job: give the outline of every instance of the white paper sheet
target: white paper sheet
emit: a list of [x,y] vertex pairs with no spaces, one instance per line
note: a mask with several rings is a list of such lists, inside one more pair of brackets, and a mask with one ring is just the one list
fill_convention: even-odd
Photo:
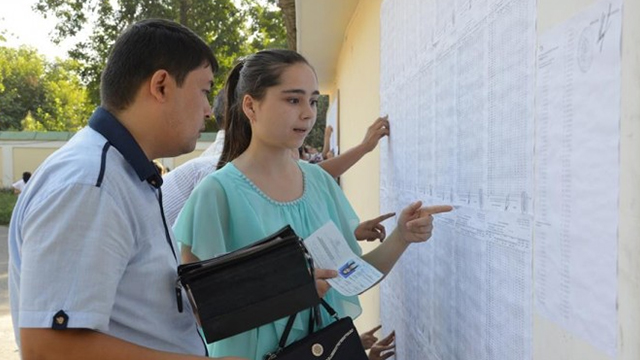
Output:
[[536,154],[535,271],[535,306],[539,313],[615,358],[617,343],[617,315],[616,311],[617,277],[617,250],[620,94],[620,75],[622,2],[618,0],[606,0],[598,3],[540,37],[538,55]]
[[449,204],[458,206],[455,212],[436,215],[434,235],[426,244],[411,245],[382,284],[381,301],[382,321],[385,332],[396,330],[397,359],[530,359],[532,355],[532,284],[534,95],[535,65],[535,0],[482,0],[474,1],[418,0],[385,0],[381,9],[381,114],[389,114],[392,135],[381,142],[381,211],[397,213],[411,201],[421,200],[427,204]]
[[382,278],[382,274],[378,270],[355,254],[349,247],[345,239],[334,223],[330,221],[317,230],[303,241],[304,244],[314,261],[314,267],[322,269],[332,269],[338,271],[338,277],[327,280],[332,287],[342,294],[348,296],[357,295],[374,285]]
[[[330,150],[333,151],[334,155],[339,155],[338,142],[338,130],[339,132],[338,123],[338,117],[339,111],[338,107],[339,101],[337,97],[330,102],[329,108],[327,112],[326,119],[326,126],[332,126],[333,130],[329,143]],[[338,94],[338,92],[335,93]]]

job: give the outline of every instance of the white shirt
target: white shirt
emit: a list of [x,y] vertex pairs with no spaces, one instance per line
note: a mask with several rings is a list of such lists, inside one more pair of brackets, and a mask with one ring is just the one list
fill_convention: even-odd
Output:
[[23,179],[20,179],[20,180],[12,184],[12,187],[20,192],[22,192],[23,191],[26,184]]
[[168,225],[173,226],[181,210],[195,187],[208,175],[215,171],[222,152],[224,141],[224,131],[220,130],[216,135],[216,139],[203,153],[200,157],[188,161],[171,171],[163,177],[163,184],[162,186],[165,215]]

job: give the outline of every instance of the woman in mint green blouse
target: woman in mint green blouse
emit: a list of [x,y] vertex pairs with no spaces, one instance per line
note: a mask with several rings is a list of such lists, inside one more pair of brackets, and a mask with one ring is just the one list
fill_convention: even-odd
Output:
[[[291,157],[291,150],[300,147],[315,122],[317,99],[319,95],[317,80],[314,70],[300,54],[288,50],[265,50],[252,55],[237,64],[231,72],[226,82],[225,143],[218,170],[203,180],[193,192],[182,211],[174,228],[176,237],[182,244],[183,262],[205,259],[245,246],[266,236],[289,224],[299,236],[305,238],[329,221],[334,222],[354,252],[362,255],[353,233],[360,221],[334,179],[318,166],[295,160]],[[431,214],[452,210],[448,205],[422,208],[419,201],[404,209],[399,217],[397,227],[379,247],[362,257],[386,275],[410,243],[425,241],[430,237],[433,227]],[[231,355],[257,360],[262,360],[266,353],[275,350],[287,319],[285,318],[209,345],[210,355],[216,357]],[[342,316],[357,317],[361,311],[357,297],[344,296],[329,287],[325,279],[316,281],[319,294]],[[297,316],[288,340],[292,342],[307,335],[308,315]],[[331,322],[322,311],[325,325]]]

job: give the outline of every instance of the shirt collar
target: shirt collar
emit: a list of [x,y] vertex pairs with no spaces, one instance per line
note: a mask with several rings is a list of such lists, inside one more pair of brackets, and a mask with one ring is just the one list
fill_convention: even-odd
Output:
[[146,181],[154,187],[159,188],[162,184],[163,180],[156,167],[147,157],[131,134],[119,121],[115,116],[102,107],[98,107],[92,115],[89,121],[89,126],[106,138],[109,143],[118,150],[133,168],[141,181]]

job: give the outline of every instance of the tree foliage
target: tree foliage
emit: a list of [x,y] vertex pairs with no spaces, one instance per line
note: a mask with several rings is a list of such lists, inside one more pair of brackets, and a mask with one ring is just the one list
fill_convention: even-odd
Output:
[[74,131],[85,125],[93,107],[86,90],[77,73],[79,66],[75,60],[60,60],[50,63],[33,48],[25,47],[15,49],[0,46],[0,130]]
[[30,112],[35,112],[37,105],[41,101],[43,94],[40,86],[43,75],[45,71],[45,60],[33,49],[26,48],[12,49],[4,47],[0,47],[0,127],[4,130],[21,130],[21,120]]
[[[274,0],[243,0],[239,2],[232,0],[74,0],[38,0],[33,9],[45,16],[54,16],[58,21],[54,31],[52,41],[58,42],[76,35],[89,26],[94,26],[88,40],[76,44],[69,54],[71,58],[79,62],[82,69],[80,74],[89,91],[91,99],[95,104],[99,104],[99,84],[100,74],[109,52],[110,46],[126,27],[136,21],[147,18],[164,18],[178,22],[188,27],[203,38],[212,48],[219,62],[220,70],[215,78],[214,95],[222,87],[227,73],[237,58],[260,49],[271,47],[284,47],[286,43],[284,26]],[[213,121],[206,128],[211,129],[216,127]]]
[[323,95],[318,98],[317,111],[317,117],[314,126],[305,140],[306,144],[314,147],[317,149],[322,150],[324,142],[324,133],[326,125],[326,118],[329,105],[329,98],[327,95]]
[[23,122],[23,129],[35,131],[77,131],[85,125],[95,106],[90,100],[88,91],[81,83],[76,71],[80,67],[75,60],[56,61],[44,75],[42,87],[44,91],[44,102],[36,109],[35,118],[37,122],[33,125]]
[[286,30],[280,9],[276,7],[276,0],[271,0],[267,2],[265,6],[261,6],[254,0],[245,2],[244,6],[249,16],[252,20],[249,26],[251,35],[250,50],[253,51],[270,48],[287,48],[286,35]]
[[[74,131],[85,125],[93,108],[99,104],[99,88],[100,76],[111,46],[119,34],[131,23],[146,18],[163,18],[176,21],[190,28],[204,39],[212,48],[221,67],[216,75],[213,94],[217,93],[222,87],[225,77],[237,58],[265,48],[286,48],[286,29],[276,0],[38,0],[32,9],[44,16],[58,19],[51,38],[56,44],[89,30],[89,36],[78,42],[69,52],[69,59],[50,62],[33,48],[24,47],[17,49],[1,47],[6,31],[0,29],[0,130],[69,131]],[[207,124],[207,131],[218,130],[214,121]]]

